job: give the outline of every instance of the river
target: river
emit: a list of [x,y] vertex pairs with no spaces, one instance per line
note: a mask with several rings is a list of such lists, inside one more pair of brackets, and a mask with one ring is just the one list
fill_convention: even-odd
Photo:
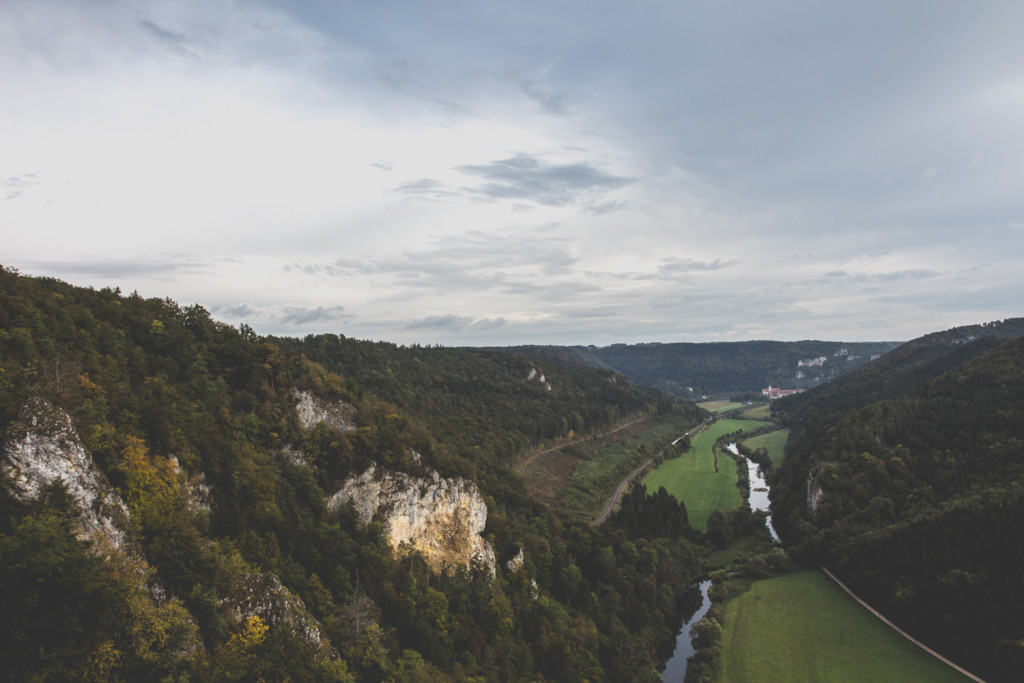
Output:
[[781,539],[774,528],[770,508],[769,487],[761,467],[756,463],[742,455],[739,451],[736,443],[730,443],[725,447],[735,455],[743,458],[747,462],[749,482],[749,504],[752,511],[762,511],[767,512],[766,525],[772,538],[775,543],[781,543]]
[[683,625],[677,637],[675,649],[662,674],[662,680],[666,683],[683,683],[686,673],[687,661],[694,652],[691,636],[691,627],[701,620],[710,608],[711,602],[708,593],[712,580],[703,580],[699,585],[702,597],[702,604],[694,614]]
[[[687,661],[694,651],[691,639],[691,627],[702,619],[710,607],[711,603],[707,593],[712,581],[706,580],[701,582],[702,605],[689,620],[684,623],[677,637],[675,649],[662,674],[662,680],[666,683],[682,683],[685,678]],[[749,486],[748,502],[752,511],[767,511],[766,526],[774,542],[781,543],[781,539],[774,528],[770,508],[769,487],[761,467],[756,463],[741,454],[736,443],[729,443],[726,447],[729,452],[745,460],[748,468]]]

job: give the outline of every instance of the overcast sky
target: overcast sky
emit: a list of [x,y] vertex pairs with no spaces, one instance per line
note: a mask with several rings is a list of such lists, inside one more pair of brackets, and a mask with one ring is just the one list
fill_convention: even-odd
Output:
[[958,325],[1024,314],[1024,3],[971,1],[531,2],[441,1],[308,2],[5,0],[0,9],[0,263],[30,274],[205,306],[218,319],[269,334],[338,333],[357,338],[452,345],[769,339],[898,340]]

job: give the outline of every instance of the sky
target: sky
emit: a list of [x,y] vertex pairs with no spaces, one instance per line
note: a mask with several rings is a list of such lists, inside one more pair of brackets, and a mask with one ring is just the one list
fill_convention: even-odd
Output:
[[0,7],[0,264],[21,272],[203,306],[217,319],[265,334],[297,336],[326,332],[391,342],[454,345],[579,344],[766,339],[902,340],[953,326],[1024,315],[1024,5],[1016,1],[649,1],[615,2],[384,0],[368,2],[1,0]]

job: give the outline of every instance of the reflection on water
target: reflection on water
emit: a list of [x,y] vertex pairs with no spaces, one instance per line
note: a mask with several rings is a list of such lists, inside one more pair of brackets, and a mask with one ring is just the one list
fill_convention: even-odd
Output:
[[667,663],[661,679],[666,683],[682,683],[685,679],[687,660],[694,652],[691,636],[691,628],[704,617],[711,605],[708,593],[711,584],[711,580],[704,580],[699,585],[702,597],[702,603],[700,607],[683,626],[677,637],[676,646],[672,656]]

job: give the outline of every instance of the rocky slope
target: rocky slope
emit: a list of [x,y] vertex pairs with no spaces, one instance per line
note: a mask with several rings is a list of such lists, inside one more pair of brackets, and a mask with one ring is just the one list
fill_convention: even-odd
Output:
[[486,524],[487,508],[475,484],[460,478],[443,478],[435,471],[427,477],[415,477],[404,473],[380,472],[372,466],[359,476],[350,478],[327,502],[328,510],[335,512],[348,502],[352,503],[361,522],[367,524],[377,516],[383,524],[391,547],[397,551],[404,543],[423,554],[428,564],[438,572],[447,568],[479,562],[493,575],[495,571],[495,556],[493,548],[481,536]]

